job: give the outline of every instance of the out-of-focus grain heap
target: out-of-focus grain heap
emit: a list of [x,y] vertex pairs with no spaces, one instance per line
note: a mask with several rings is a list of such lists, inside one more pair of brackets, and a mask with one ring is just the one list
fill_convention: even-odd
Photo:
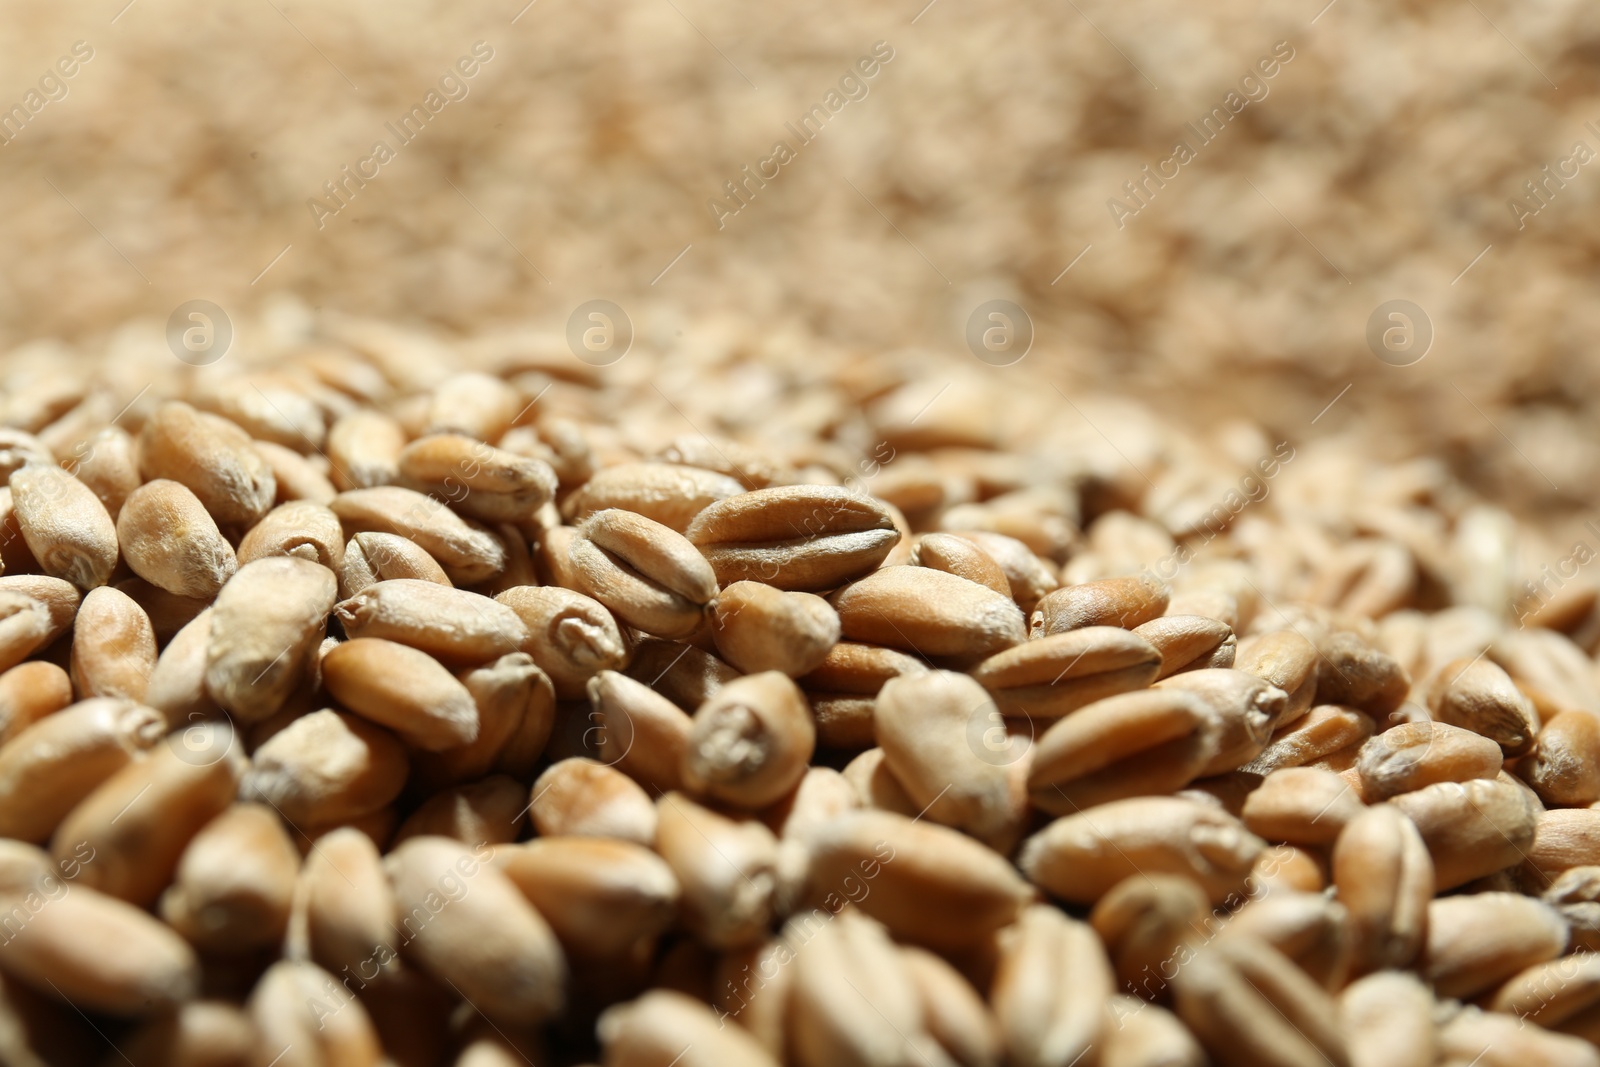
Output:
[[[1600,146],[1595,68],[1600,9],[1572,0],[1533,5],[1416,3],[1122,4],[820,4],[766,11],[714,0],[623,5],[261,4],[219,7],[180,0],[108,0],[90,8],[19,5],[0,22],[0,108],[25,107],[1,151],[0,338],[70,337],[98,355],[112,326],[202,296],[241,312],[268,290],[293,290],[320,307],[431,320],[453,329],[517,317],[556,327],[588,297],[675,305],[688,316],[737,307],[768,328],[796,328],[872,348],[913,342],[960,350],[959,326],[980,299],[1011,295],[1032,313],[1040,338],[1028,360],[1069,381],[1108,383],[1200,420],[1245,409],[1285,436],[1362,428],[1377,448],[1438,451],[1502,499],[1530,504],[1586,502],[1600,467],[1593,426],[1595,303],[1588,296],[1600,177],[1575,157]],[[1411,368],[1384,367],[1362,343],[1368,314],[1397,296],[1422,305],[1437,333],[1429,358]],[[827,97],[880,40],[893,55],[847,96]],[[439,105],[407,142],[388,131],[433,89]],[[717,221],[707,202],[744,180],[745,206]],[[27,97],[79,40],[93,55]],[[1219,107],[1228,123],[1208,144],[1185,129]],[[818,105],[825,131],[805,144],[789,130]],[[1191,139],[1194,159],[1172,163],[1177,138]],[[354,193],[343,207],[323,187],[334,180]],[[1240,82],[1276,54],[1275,75]],[[1354,388],[1312,427],[1311,420],[1350,383]],[[464,57],[475,73],[440,83]],[[794,158],[768,164],[780,139]],[[358,187],[341,168],[377,175]]]

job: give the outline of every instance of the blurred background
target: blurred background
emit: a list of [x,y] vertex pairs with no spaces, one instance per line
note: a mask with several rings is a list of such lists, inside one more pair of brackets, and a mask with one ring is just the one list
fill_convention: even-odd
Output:
[[[1579,516],[1600,479],[1595,261],[1600,232],[1600,6],[1573,0],[1305,0],[1191,5],[1162,0],[832,2],[771,6],[700,0],[442,2],[113,0],[50,6],[7,0],[0,30],[0,345],[62,340],[50,358],[103,354],[128,327],[157,331],[179,303],[204,298],[228,310],[248,346],[250,324],[275,306],[396,320],[454,341],[514,324],[559,335],[575,306],[599,297],[620,303],[647,336],[679,322],[739,322],[727,341],[757,358],[767,338],[875,354],[909,349],[970,362],[963,330],[980,303],[1007,298],[1031,318],[1035,340],[1024,361],[995,372],[1130,397],[1199,432],[1241,415],[1291,440],[1344,435],[1379,456],[1437,455],[1476,488],[1523,515]],[[1379,358],[1367,337],[1375,309],[1399,298],[1413,302],[1433,335],[1423,358]]]

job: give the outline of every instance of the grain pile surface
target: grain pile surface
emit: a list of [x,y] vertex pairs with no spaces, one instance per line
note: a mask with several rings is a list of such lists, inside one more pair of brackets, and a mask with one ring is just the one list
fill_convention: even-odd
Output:
[[1568,549],[1479,496],[1436,461],[1382,462],[1354,439],[1288,440],[1236,419],[1197,439],[1129,400],[1059,390],[1027,369],[923,351],[870,359],[732,318],[686,324],[671,353],[644,339],[626,353],[523,330],[452,340],[282,301],[240,329],[253,343],[208,362],[199,335],[143,342],[129,329],[99,375],[69,376],[45,353],[10,358],[0,502],[0,1050],[15,1063],[648,1064],[1202,1065],[1600,1063],[1600,600],[1586,543]]
[[[1063,378],[1159,400],[1162,414],[1202,429],[1217,412],[1248,411],[1284,435],[1364,430],[1393,457],[1432,453],[1519,510],[1588,505],[1600,467],[1594,435],[1596,186],[1600,13],[1580,0],[1540,2],[1176,4],[1163,0],[1097,5],[830,3],[758,13],[722,0],[595,5],[395,3],[206,5],[187,0],[108,1],[85,8],[15,4],[0,28],[5,107],[20,103],[78,42],[94,52],[6,145],[0,170],[0,343],[66,336],[98,356],[109,333],[136,316],[160,322],[183,300],[209,298],[242,318],[267,291],[288,290],[321,307],[475,331],[488,322],[531,322],[556,330],[583,300],[656,301],[689,318],[732,311],[871,352],[911,344],[957,349],[970,311],[994,296],[1018,300],[1039,326],[1035,359]],[[1363,339],[1370,313],[1392,298],[1425,308],[1437,337],[1428,359],[1402,370],[1374,362]],[[839,84],[881,42],[890,59],[853,89]],[[440,110],[392,135],[432,90]],[[801,120],[819,106],[828,119],[819,137]],[[1349,383],[1353,391],[1313,426],[1310,421]],[[345,182],[347,207],[327,195],[327,182]],[[440,88],[462,58],[476,71]],[[358,187],[342,169],[378,175]],[[781,140],[795,157],[771,163]]]
[[1600,15],[1582,4],[1210,5],[835,4],[760,12],[713,0],[607,6],[117,2],[85,10],[17,9],[0,26],[0,133],[0,427],[0,1065],[176,1067],[1530,1067],[1600,1067],[1600,590],[1591,279]]

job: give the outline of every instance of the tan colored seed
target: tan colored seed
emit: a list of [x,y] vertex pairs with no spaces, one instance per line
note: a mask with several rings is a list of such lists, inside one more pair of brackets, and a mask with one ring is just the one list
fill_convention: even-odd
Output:
[[794,917],[785,927],[785,941],[798,947],[789,1006],[789,1021],[795,1061],[803,1067],[827,1067],[837,1064],[887,1065],[923,1062],[938,1051],[935,1040],[925,1029],[919,995],[899,952],[882,926],[853,908],[843,908],[836,916],[823,911]]
[[523,587],[506,591],[494,599],[518,614],[531,636],[525,650],[550,677],[561,699],[581,699],[585,694],[588,681],[603,671],[618,671],[628,664],[630,649],[615,618],[603,604],[582,593],[558,587]]
[[743,492],[745,488],[735,479],[717,471],[668,463],[621,463],[599,470],[563,502],[562,514],[570,522],[580,522],[595,512],[616,508],[642,515],[682,533],[699,513],[711,504]]
[[1254,938],[1276,949],[1324,988],[1338,988],[1346,979],[1348,939],[1347,914],[1344,905],[1319,892],[1298,892],[1286,890],[1251,898],[1223,924],[1217,935],[1219,939]]
[[1167,797],[1139,797],[1100,805],[1090,811],[1058,819],[1024,843],[1017,865],[1038,886],[1065,901],[1090,904],[1124,878],[1139,872],[1182,874],[1196,879],[1216,903],[1242,888],[1265,844],[1228,813],[1192,800]]
[[156,480],[139,487],[128,497],[118,517],[118,531],[124,555],[134,572],[156,587],[184,597],[213,598],[238,569],[237,557],[198,497],[182,484],[171,480]]
[[1347,750],[1354,751],[1374,733],[1375,726],[1371,718],[1356,709],[1331,705],[1321,705],[1276,731],[1264,750],[1241,769],[1265,775],[1282,768],[1303,766],[1317,762],[1335,753]]
[[590,960],[634,959],[653,950],[656,940],[675,922],[680,892],[677,880],[668,864],[646,847],[626,841],[544,835],[535,841],[495,849],[494,862],[548,921],[570,956]]
[[[35,574],[17,574],[0,577],[0,594],[12,594],[29,599],[44,615],[44,636],[47,641],[54,641],[71,627],[80,604],[82,595],[76,587],[65,580]],[[11,608],[15,601],[11,600],[6,607]]]
[[177,1006],[174,1011],[156,1016],[118,1041],[118,1050],[136,1067],[154,1067],[159,1064],[174,1067],[244,1067],[256,1052],[259,1037],[254,1024],[240,1007],[220,1000],[192,1000]]
[[423,580],[395,579],[377,582],[335,606],[334,611],[349,638],[378,638],[418,648],[444,663],[459,666],[481,664],[521,650],[531,637],[520,616],[512,609],[478,594]]
[[1354,634],[1339,632],[1319,642],[1318,682],[1315,700],[1317,704],[1335,704],[1351,706],[1381,720],[1400,707],[1410,689],[1411,681],[1403,667],[1389,655],[1366,644]]
[[711,980],[714,1008],[752,1036],[776,1059],[784,1056],[787,1043],[789,995],[793,984],[794,949],[779,936],[758,945],[723,953],[718,957]]
[[1216,941],[1200,950],[1179,972],[1174,984],[1177,1013],[1218,1062],[1254,1067],[1325,1067],[1349,1064],[1344,1035],[1340,1031],[1335,1003],[1311,978],[1270,945],[1249,936]]
[[347,543],[339,575],[339,592],[341,599],[349,599],[378,581],[404,579],[421,580],[444,586],[452,585],[448,576],[433,557],[415,543],[399,535],[371,532],[356,533]]
[[1327,863],[1322,853],[1286,845],[1276,845],[1266,850],[1257,861],[1250,875],[1251,891],[1263,895],[1281,891],[1304,893],[1319,893],[1326,889],[1328,884]]
[[1318,660],[1316,647],[1296,631],[1285,629],[1251,637],[1240,643],[1233,667],[1262,678],[1289,695],[1285,708],[1274,728],[1279,728],[1300,718],[1312,708],[1316,691]]
[[817,668],[798,679],[811,704],[821,746],[848,750],[858,750],[874,744],[873,725],[874,697],[887,681],[900,675],[920,673],[929,669],[921,660],[896,650],[863,643],[841,641],[834,644]]
[[688,643],[641,637],[629,662],[625,673],[631,678],[643,682],[681,708],[691,712],[713,696],[721,686],[741,675],[740,671],[712,654]]
[[1366,809],[1346,824],[1333,848],[1333,878],[1339,899],[1349,912],[1351,929],[1351,958],[1356,974],[1410,966],[1421,950],[1428,932],[1428,907],[1435,890],[1434,867],[1421,834],[1411,820],[1389,805],[1381,805]]
[[358,717],[325,709],[300,717],[257,748],[239,789],[241,798],[267,801],[295,826],[346,821],[378,811],[397,797],[405,781],[407,768],[404,748],[391,733]]
[[1471,998],[1490,989],[1526,968],[1555,958],[1564,951],[1569,934],[1565,922],[1554,908],[1539,900],[1514,893],[1492,892],[1438,898],[1428,905],[1428,940],[1418,969],[1441,997]]
[[171,593],[137,576],[117,583],[112,587],[124,593],[137,603],[150,620],[158,645],[165,646],[181,630],[212,605],[212,597],[189,597]]
[[435,385],[429,398],[425,424],[427,433],[460,433],[485,441],[496,440],[509,429],[519,413],[526,411],[526,405],[515,387],[501,378],[481,372],[461,372],[446,377]]
[[998,1023],[990,1009],[969,980],[941,957],[927,950],[912,946],[903,946],[898,949],[902,964],[910,977],[921,1004],[923,1022],[931,1035],[957,1063],[985,1067],[995,1067],[1002,1062],[1004,1050]]
[[657,454],[665,462],[697,466],[736,478],[744,488],[755,489],[787,484],[795,480],[796,472],[761,448],[723,437],[714,437],[696,433],[677,436]]
[[1176,1016],[1164,1008],[1131,997],[1120,996],[1110,999],[1108,1011],[1108,1028],[1102,1043],[1100,1067],[1202,1067],[1207,1063],[1206,1054],[1194,1037]]
[[921,655],[969,660],[989,656],[1022,643],[1027,636],[1020,609],[1008,598],[964,578],[923,567],[888,566],[838,592],[832,602],[840,617],[843,637],[858,641],[912,651]]
[[0,835],[24,841],[45,842],[77,804],[136,757],[157,743],[167,730],[161,715],[153,709],[122,700],[102,698],[80,702],[46,717],[19,731],[0,748]]
[[218,594],[211,620],[206,673],[207,690],[220,706],[246,722],[259,722],[281,709],[311,669],[336,595],[336,581],[331,570],[296,557],[269,557],[243,566]]
[[58,461],[49,446],[34,434],[10,426],[0,427],[0,476],[6,478],[26,464],[54,465]]
[[1600,809],[1588,808],[1550,809],[1537,817],[1534,840],[1526,850],[1524,868],[1537,886],[1542,887],[1566,871],[1574,868],[1600,865]]
[[131,598],[111,587],[100,587],[90,591],[81,603],[74,631],[71,655],[73,684],[81,697],[119,697],[138,702],[145,701],[149,680],[157,660],[156,639],[149,618]]
[[1389,801],[1411,819],[1421,832],[1434,863],[1436,890],[1441,892],[1520,863],[1534,843],[1539,803],[1525,787],[1503,777],[1499,779],[1477,779],[1464,783],[1444,782],[1398,796]]
[[55,664],[42,661],[33,661],[16,665],[0,675],[0,748],[34,723],[68,706],[73,700],[72,683],[66,672]]
[[1600,1005],[1600,954],[1587,952],[1568,955],[1556,960],[1534,965],[1519,973],[1497,989],[1486,1003],[1489,1008],[1550,1029],[1562,1029],[1593,1040],[1596,1007]]
[[1031,635],[1037,638],[1092,626],[1112,626],[1130,630],[1162,616],[1168,604],[1170,591],[1166,585],[1149,574],[1134,577],[1112,578],[1061,587],[1040,599],[1030,618]]
[[1480,1011],[1474,1007],[1465,1007],[1438,1029],[1439,1065],[1445,1067],[1523,1067],[1536,1063],[1543,1067],[1595,1067],[1600,1058],[1591,1042],[1547,1031],[1506,1014]]
[[1361,778],[1364,796],[1370,801],[1380,800],[1440,782],[1493,778],[1501,771],[1501,748],[1491,740],[1468,730],[1436,722],[1401,723],[1362,744],[1356,766]]
[[140,469],[146,480],[170,479],[188,487],[219,525],[244,529],[259,521],[272,506],[277,487],[270,468],[254,449],[249,434],[228,420],[197,411],[183,402],[170,401],[160,406],[144,425],[139,438]]
[[955,535],[974,543],[999,565],[1009,584],[1011,597],[1026,614],[1031,614],[1042,597],[1060,586],[1059,579],[1052,566],[1040,558],[1025,544],[1015,538],[996,532],[971,530],[955,532]]
[[270,372],[221,379],[202,379],[196,391],[196,403],[208,411],[230,420],[251,435],[291,447],[319,449],[325,445],[326,430],[323,409],[304,380]]
[[1361,798],[1340,775],[1324,769],[1308,767],[1287,767],[1270,772],[1245,800],[1240,817],[1251,831],[1266,839],[1310,847],[1320,847],[1333,844],[1348,823],[1366,810]]
[[528,525],[502,522],[492,525],[491,530],[504,546],[507,556],[506,565],[502,571],[489,580],[470,586],[471,590],[484,596],[492,598],[508,590],[524,586],[539,584],[540,579],[533,555],[533,546],[523,528]]
[[472,742],[479,734],[477,707],[470,693],[433,657],[412,647],[376,638],[358,638],[344,642],[322,657],[323,683],[331,695],[351,711],[391,729],[410,745],[428,751],[442,751]]
[[491,775],[478,781],[441,790],[430,797],[410,815],[395,833],[393,844],[423,836],[449,837],[469,846],[509,844],[520,835],[528,808],[526,788],[507,775]]
[[658,816],[650,797],[638,783],[611,766],[585,758],[571,758],[554,763],[533,782],[530,814],[535,829],[542,838],[574,836],[617,839],[649,847],[655,842]]
[[1449,662],[1437,671],[1427,693],[1427,703],[1436,720],[1476,732],[1497,742],[1507,758],[1524,755],[1533,745],[1540,727],[1537,712],[1500,666],[1484,658]]
[[878,694],[874,716],[875,735],[888,766],[921,812],[934,822],[960,829],[1005,851],[1019,838],[1027,812],[1023,785],[1027,767],[1017,766],[1020,754],[1002,744],[998,749],[985,746],[984,733],[1000,722],[994,703],[983,687],[967,675],[938,670],[891,679]]
[[1571,950],[1593,952],[1600,951],[1600,866],[1579,866],[1570,868],[1557,875],[1540,897],[1556,907],[1568,921],[1571,932]]
[[679,707],[643,683],[613,671],[602,671],[589,682],[588,695],[592,710],[589,718],[600,761],[621,771],[652,791],[665,792],[683,787],[683,769],[690,752],[695,722]]
[[764,936],[774,916],[774,894],[778,885],[778,850],[775,836],[755,819],[726,816],[702,806],[681,793],[665,793],[657,800],[658,822],[656,850],[673,870],[682,890],[682,921],[706,944],[715,948],[735,948],[754,944]]
[[19,526],[9,486],[0,486],[0,573],[7,571],[14,573],[36,573],[41,567],[29,549]]
[[759,581],[785,590],[823,592],[864,576],[880,565],[901,537],[885,504],[838,486],[791,485],[757,489],[710,504],[695,517],[684,534],[708,559],[720,584],[744,580]]
[[342,491],[379,487],[392,484],[398,477],[398,458],[405,444],[404,432],[392,418],[372,409],[358,409],[342,416],[333,423],[328,432],[327,447],[334,485]]
[[131,434],[117,426],[108,426],[96,432],[89,440],[87,453],[68,469],[94,493],[114,520],[128,495],[138,488],[142,480],[138,467],[137,449]]
[[689,790],[750,811],[763,808],[790,791],[805,773],[815,746],[815,729],[803,694],[787,676],[773,670],[731,681],[695,713],[681,769],[682,781]]
[[211,609],[207,608],[180,630],[161,652],[149,677],[144,702],[163,713],[169,728],[212,718],[219,708],[206,690],[205,674],[210,635]]
[[821,766],[812,766],[798,785],[790,794],[764,813],[763,820],[786,843],[802,842],[828,822],[840,815],[860,808],[859,794],[853,784],[840,772]]
[[1230,625],[1214,619],[1192,615],[1167,615],[1133,628],[1135,632],[1156,647],[1162,658],[1158,679],[1183,671],[1207,668],[1231,668],[1234,664],[1237,640]]
[[1167,988],[1178,966],[1187,959],[1189,944],[1211,932],[1211,904],[1206,894],[1193,879],[1167,874],[1133,875],[1116,884],[1096,902],[1088,921],[1107,947],[1116,977],[1124,988],[1145,999],[1166,999]]
[[865,913],[885,924],[897,939],[939,950],[974,946],[1013,921],[1033,894],[1008,861],[989,848],[952,829],[884,811],[855,811],[839,816],[811,833],[811,893],[824,902],[830,893],[840,897],[863,879],[871,884],[871,892],[857,903]]
[[345,549],[345,539],[339,519],[326,505],[304,501],[292,501],[276,507],[246,533],[238,548],[238,563],[242,566],[259,559],[274,556],[292,556],[320,564],[336,574],[341,570]]
[[7,893],[0,901],[6,914],[8,938],[0,965],[8,973],[44,990],[54,989],[78,1008],[124,1016],[147,1015],[170,1008],[197,994],[201,968],[192,948],[169,927],[134,906],[81,885],[52,880],[24,893]]
[[175,880],[161,897],[159,912],[165,921],[199,948],[228,953],[275,946],[285,931],[301,859],[276,813],[265,804],[236,804],[206,825],[189,843],[178,864]]
[[1114,990],[1111,968],[1099,939],[1090,925],[1070,918],[1051,906],[1034,904],[1023,911],[1015,923],[1000,933],[999,957],[991,997],[1009,1063],[1024,1067],[1051,1067],[1089,1056],[1098,1046],[1108,1023],[1106,1009]]
[[394,889],[405,954],[436,978],[448,982],[488,1017],[503,1024],[533,1024],[553,1018],[563,1009],[566,963],[560,946],[548,924],[505,874],[490,863],[488,855],[442,837],[417,837],[396,848],[384,861]]
[[448,501],[462,514],[487,522],[518,522],[529,518],[553,497],[557,482],[555,473],[546,462],[490,446],[480,440],[456,434],[433,434],[412,442],[399,454],[399,485]]
[[1033,806],[1054,815],[1065,815],[1109,801],[1144,795],[1176,792],[1199,776],[1218,750],[1220,723],[1200,696],[1183,690],[1151,690],[1123,694],[1097,701],[1050,725],[1032,749],[1028,785]]
[[1515,773],[1530,785],[1546,804],[1564,806],[1585,806],[1600,800],[1600,716],[1576,709],[1553,716],[1539,732],[1536,746],[1531,754],[1516,765]]
[[1188,671],[1156,683],[1155,688],[1194,692],[1204,700],[1220,729],[1214,754],[1202,773],[1218,774],[1240,768],[1260,755],[1271,740],[1272,724],[1281,718],[1288,695],[1256,676],[1224,667]]
[[199,830],[229,806],[235,795],[246,760],[233,730],[225,723],[211,723],[170,735],[144,758],[133,761],[99,785],[61,821],[50,848],[58,863],[68,860],[85,842],[94,852],[94,862],[84,864],[78,882],[147,908],[171,882],[184,849]]
[[281,960],[273,964],[257,982],[246,1006],[257,1034],[255,1045],[257,1058],[264,1063],[278,1057],[279,1067],[319,1067],[323,1064],[357,1067],[380,1067],[381,1049],[377,1032],[362,1002],[352,994],[340,979],[307,961]]
[[0,665],[9,670],[38,649],[48,644],[66,630],[67,626],[58,627],[52,622],[51,613],[47,605],[19,591],[0,589]]
[[1113,627],[1090,627],[1028,641],[990,656],[972,670],[973,677],[990,690],[1004,715],[1053,718],[1068,714],[1095,701],[1148,686],[1159,672],[1160,652],[1133,632]]
[[57,466],[27,465],[12,474],[9,483],[18,524],[29,549],[45,573],[87,590],[106,584],[119,556],[117,529],[104,505],[90,488]]
[[601,1016],[596,1031],[605,1049],[605,1067],[778,1067],[778,1061],[740,1027],[728,1027],[704,1003],[679,992],[656,989],[631,1002],[611,1007]]
[[322,835],[306,859],[300,877],[309,947],[313,960],[330,971],[342,974],[349,968],[363,975],[381,971],[392,975],[399,967],[395,901],[377,848],[366,834],[348,827]]
[[792,677],[802,676],[820,665],[840,637],[840,619],[830,604],[815,594],[783,591],[762,583],[741,580],[721,590],[712,606],[711,631],[719,655],[744,673],[775,670]]
[[[534,666],[535,673],[516,683],[516,688],[526,695],[525,704],[518,726],[500,749],[494,768],[524,781],[531,777],[548,745],[553,732],[557,711],[557,701],[554,688],[548,676]],[[485,699],[474,679],[475,672],[462,675],[462,680],[480,707],[480,740],[484,735]],[[416,757],[418,772],[424,772],[430,761],[430,757]],[[518,657],[514,670],[519,674],[526,670]],[[488,715],[490,730],[496,717],[491,711]],[[470,759],[470,754],[462,757],[463,763]],[[498,663],[504,663],[511,657],[503,657]],[[496,670],[492,664],[483,670]]]
[[997,562],[972,541],[956,534],[937,532],[919,535],[913,543],[910,562],[916,566],[923,566],[953,574],[985,586],[1004,596],[1012,595],[1009,581]]
[[282,445],[264,440],[256,440],[253,445],[273,474],[276,485],[276,500],[280,503],[299,501],[325,506],[336,496],[338,491],[326,473],[327,465],[318,463]]
[[557,525],[544,528],[538,539],[535,561],[542,580],[548,585],[574,590],[582,587],[571,554],[571,548],[578,535],[577,527]]
[[859,807],[911,816],[918,814],[918,807],[887,763],[886,755],[881,748],[872,748],[857,755],[841,772],[842,776],[855,792]]
[[1339,1021],[1347,1039],[1351,1067],[1435,1067],[1438,1054],[1434,1020],[1435,999],[1428,987],[1411,975],[1403,972],[1388,971],[1369,975],[1350,984],[1339,994]]
[[610,609],[623,621],[653,635],[671,638],[687,636],[702,623],[705,607],[718,594],[717,580],[711,567],[687,539],[664,525],[632,513],[611,509],[593,514],[582,522],[571,548],[571,558],[583,590]]
[[1504,630],[1488,649],[1488,658],[1503,668],[1512,679],[1517,690],[1530,700],[1540,716],[1547,719],[1563,709],[1584,708],[1593,711],[1600,710],[1600,691],[1592,677],[1592,664],[1589,657],[1566,635],[1547,630],[1520,628]]
[[472,697],[478,713],[479,733],[472,743],[441,752],[413,753],[411,783],[424,791],[479,779],[495,768],[523,778],[547,743],[554,725],[555,699],[552,684],[526,653],[510,653],[482,666],[461,672],[456,676]]
[[492,534],[460,517],[440,500],[402,487],[385,486],[344,491],[328,505],[349,532],[373,532],[397,535],[412,541],[434,558],[456,585],[470,585],[491,578],[506,566],[506,549]]

